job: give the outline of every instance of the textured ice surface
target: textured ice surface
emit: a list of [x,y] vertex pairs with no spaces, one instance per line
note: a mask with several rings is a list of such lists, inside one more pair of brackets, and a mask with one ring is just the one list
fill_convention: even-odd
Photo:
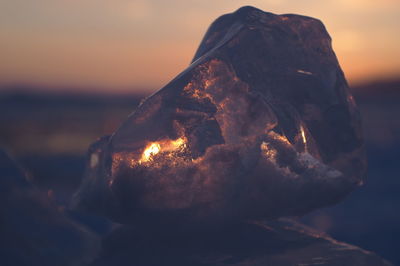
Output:
[[218,18],[209,28],[190,66],[164,87],[143,101],[140,105],[111,137],[105,137],[91,147],[89,152],[87,176],[75,198],[75,207],[106,215],[119,222],[147,225],[174,225],[179,228],[232,223],[255,218],[272,218],[301,214],[337,202],[361,183],[366,167],[359,114],[335,55],[331,47],[331,39],[320,20],[297,15],[277,15],[249,7],[244,7],[233,13]]

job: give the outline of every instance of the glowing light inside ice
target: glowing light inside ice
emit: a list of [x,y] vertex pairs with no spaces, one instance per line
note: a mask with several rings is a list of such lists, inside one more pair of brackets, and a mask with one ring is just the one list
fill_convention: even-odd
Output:
[[185,146],[185,142],[184,138],[179,138],[175,140],[164,140],[157,142],[153,142],[146,146],[145,150],[143,152],[140,160],[139,161],[140,165],[142,163],[151,161],[153,157],[161,152],[171,152],[176,151],[184,147]]

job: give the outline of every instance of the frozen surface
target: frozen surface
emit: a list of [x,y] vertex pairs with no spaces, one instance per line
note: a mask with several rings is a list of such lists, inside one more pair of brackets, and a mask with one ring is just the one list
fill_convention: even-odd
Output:
[[255,265],[291,266],[295,265],[300,266],[320,265],[325,266],[388,266],[392,265],[375,254],[345,243],[339,242],[329,237],[313,231],[301,225],[289,220],[280,220],[282,221],[247,223],[216,232],[194,237],[179,237],[171,238],[145,234],[138,228],[121,227],[116,230],[103,241],[103,250],[92,266],[109,266],[140,265],[145,266],[149,265],[200,266],[224,266],[231,265],[240,266]]
[[248,219],[271,218],[303,214],[317,208],[336,203],[362,182],[366,167],[359,114],[335,55],[331,47],[331,40],[320,20],[296,15],[276,15],[245,6],[234,13],[220,17],[210,26],[190,66],[164,87],[143,101],[112,136],[102,138],[89,149],[86,177],[74,200],[74,207],[110,217],[115,221],[134,224],[159,230],[185,230],[198,227],[232,224]]

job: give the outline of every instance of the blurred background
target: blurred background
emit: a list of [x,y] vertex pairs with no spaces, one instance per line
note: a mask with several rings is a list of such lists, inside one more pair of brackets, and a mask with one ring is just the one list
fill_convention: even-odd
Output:
[[0,147],[5,149],[19,161],[37,186],[54,194],[60,204],[65,204],[80,182],[84,167],[84,157],[88,145],[102,135],[111,134],[143,98],[159,89],[188,65],[209,24],[221,14],[231,12],[243,5],[252,5],[269,12],[302,14],[322,19],[332,37],[333,46],[363,115],[369,163],[368,179],[365,186],[351,194],[345,201],[333,207],[320,210],[302,218],[303,222],[327,232],[335,238],[375,252],[400,265],[400,177],[399,173],[400,141],[400,0],[296,0],[261,0],[251,1],[229,0],[214,1],[148,0],[2,0],[0,4]]

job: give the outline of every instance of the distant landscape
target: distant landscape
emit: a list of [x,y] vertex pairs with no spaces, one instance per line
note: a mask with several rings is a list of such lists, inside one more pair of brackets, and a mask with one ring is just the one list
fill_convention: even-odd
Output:
[[[0,88],[0,145],[18,157],[33,154],[84,154],[89,144],[99,137],[112,133],[125,118],[133,111],[140,101],[148,95],[135,93],[120,95],[107,94],[47,93],[31,92],[36,90],[20,86],[8,88]],[[396,80],[379,81],[357,86],[352,88],[354,96],[361,110],[364,120],[364,126],[367,140],[369,144],[377,147],[389,145],[400,136],[400,120],[396,119],[400,111],[398,104],[400,99],[400,79]]]

